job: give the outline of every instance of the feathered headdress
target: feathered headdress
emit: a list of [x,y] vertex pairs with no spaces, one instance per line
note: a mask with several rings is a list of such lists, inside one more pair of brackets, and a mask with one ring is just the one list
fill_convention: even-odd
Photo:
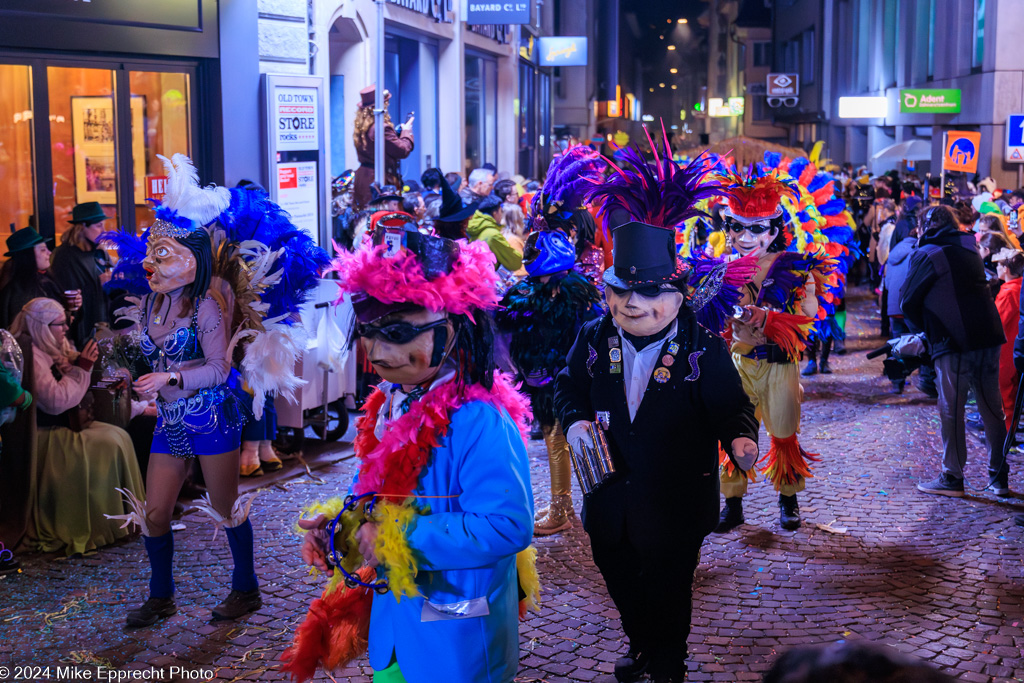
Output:
[[562,155],[553,159],[548,167],[543,188],[532,197],[530,214],[534,222],[531,229],[541,229],[545,228],[544,217],[554,214],[564,220],[569,220],[573,211],[583,208],[587,201],[587,196],[594,184],[600,181],[605,162],[598,153],[583,144],[568,148]]
[[433,311],[443,310],[455,314],[464,314],[472,318],[476,310],[497,308],[500,298],[497,291],[498,277],[495,268],[495,257],[484,242],[458,243],[450,240],[411,233],[416,244],[413,249],[386,244],[365,244],[352,254],[340,249],[328,270],[338,273],[339,293],[367,297],[386,306],[405,303],[421,306]]
[[756,167],[752,166],[745,178],[733,170],[726,170],[722,176],[726,185],[727,205],[722,214],[744,224],[774,219],[782,215],[782,200],[785,195],[799,197],[794,181],[783,179],[777,171],[766,174],[760,172]]
[[230,191],[225,188],[213,186],[200,187],[198,173],[192,161],[186,155],[178,153],[169,158],[157,155],[163,162],[167,179],[167,189],[163,201],[156,203],[155,210],[157,218],[149,233],[154,236],[166,235],[173,237],[183,237],[196,230],[203,229],[227,209],[231,201]]
[[624,168],[608,162],[615,172],[601,184],[592,187],[588,198],[600,206],[599,215],[607,221],[612,213],[625,212],[630,220],[664,228],[681,229],[687,219],[704,214],[697,203],[722,193],[722,188],[715,183],[704,182],[710,169],[704,152],[683,167],[672,159],[668,139],[664,136],[664,153],[660,153],[648,134],[648,138],[654,155],[653,169],[637,146],[623,149],[620,157],[629,163]]
[[[125,230],[107,232],[100,238],[116,246],[119,258],[107,290],[122,289],[138,297],[150,293],[142,266],[148,238],[162,236],[182,238],[200,230],[211,237],[214,256],[214,274],[232,287],[238,315],[229,312],[228,319],[241,321],[229,344],[228,356],[239,341],[249,340],[241,365],[242,376],[254,394],[253,413],[261,418],[266,395],[275,393],[287,397],[304,382],[293,374],[295,362],[306,346],[305,328],[295,324],[300,307],[318,284],[320,271],[329,264],[329,258],[307,233],[292,224],[288,215],[257,185],[244,188],[201,187],[196,169],[187,155],[175,154],[169,159],[161,156],[168,177],[167,192],[161,202],[154,202],[157,221],[139,238]],[[211,231],[208,227],[216,222],[217,228]]]

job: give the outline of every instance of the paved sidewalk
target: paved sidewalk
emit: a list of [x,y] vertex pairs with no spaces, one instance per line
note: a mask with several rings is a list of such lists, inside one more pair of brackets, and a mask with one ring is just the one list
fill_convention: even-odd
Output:
[[[851,305],[850,355],[831,359],[837,374],[806,379],[802,443],[823,457],[800,500],[805,525],[795,533],[780,530],[775,493],[764,483],[753,485],[745,501],[746,525],[706,542],[695,584],[694,627],[689,643],[692,681],[757,681],[780,652],[794,645],[852,639],[872,640],[928,660],[965,681],[1024,681],[1024,528],[1013,526],[1012,513],[1024,510],[1024,495],[1005,500],[975,489],[963,500],[920,494],[914,485],[938,473],[940,445],[936,404],[909,386],[905,396],[891,395],[879,361],[865,361],[863,352],[882,343],[854,320],[863,315],[877,330],[870,303],[863,299]],[[275,664],[310,601],[323,587],[298,560],[299,537],[290,530],[303,503],[345,489],[355,466],[348,459],[273,485],[258,497],[252,518],[259,545],[257,562],[266,604],[259,612],[237,623],[210,623],[209,610],[227,593],[231,559],[223,534],[211,541],[212,528],[186,515],[186,528],[175,536],[179,614],[151,629],[125,630],[124,612],[145,597],[148,571],[140,541],[127,541],[80,559],[21,554],[25,573],[0,578],[0,665],[51,666],[63,665],[93,671],[96,664],[121,669],[164,667],[163,680],[284,680]],[[587,537],[577,526],[570,532],[537,540],[544,601],[542,612],[523,623],[520,681],[611,681],[612,662],[625,649],[615,610],[590,557]],[[987,481],[980,441],[971,433],[968,485],[981,488]],[[543,499],[548,479],[542,441],[530,442],[535,488]],[[338,681],[369,681],[369,668],[363,663],[333,674]],[[1019,456],[1011,456],[1011,489],[1024,492],[1024,467]],[[344,455],[336,445],[319,457],[323,464]],[[672,568],[666,566],[665,581],[673,580]]]

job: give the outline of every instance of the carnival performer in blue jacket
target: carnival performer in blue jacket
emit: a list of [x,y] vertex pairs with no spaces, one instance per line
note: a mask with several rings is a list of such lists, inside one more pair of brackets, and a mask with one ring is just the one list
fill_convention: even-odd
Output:
[[362,464],[346,499],[313,504],[298,525],[307,531],[302,560],[334,576],[322,597],[315,600],[284,657],[285,667],[299,682],[312,678],[318,665],[331,670],[362,654],[366,644],[375,681],[509,683],[518,669],[519,586],[532,598],[536,596],[536,578],[530,550],[534,511],[524,436],[530,420],[526,403],[507,377],[496,372],[491,355],[493,324],[486,312],[498,304],[494,258],[484,244],[466,244],[395,228],[379,227],[369,245],[335,260],[342,293],[352,296],[356,319],[355,332],[382,383],[367,400],[354,447]]

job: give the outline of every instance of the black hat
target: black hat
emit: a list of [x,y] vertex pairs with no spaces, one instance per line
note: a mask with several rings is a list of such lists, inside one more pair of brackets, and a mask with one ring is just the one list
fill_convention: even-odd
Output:
[[396,186],[392,185],[385,185],[379,188],[375,185],[371,185],[371,199],[369,204],[381,203],[387,201],[401,201],[402,195]]
[[99,202],[92,201],[79,204],[73,208],[69,224],[82,223],[89,225],[108,219]]
[[613,250],[613,265],[603,272],[603,283],[619,289],[630,290],[649,285],[668,283],[685,278],[686,270],[685,262],[676,255],[675,231],[634,221],[623,224],[612,230]]
[[10,256],[14,253],[30,249],[38,244],[47,242],[48,240],[40,235],[36,230],[31,227],[25,227],[14,232],[11,236],[7,238],[6,243],[8,250],[3,256]]
[[462,200],[451,188],[442,174],[441,179],[441,187],[442,203],[436,220],[446,222],[460,222],[473,215],[476,212],[478,205],[477,201],[468,205],[464,205]]
[[[389,244],[389,250],[393,244],[398,250],[412,252],[416,257],[425,277],[430,280],[451,272],[460,254],[459,246],[455,241],[445,238],[422,234],[415,229],[412,217],[400,212],[393,212],[380,217],[376,222],[372,240],[374,246]],[[363,292],[352,294],[353,310],[358,321],[364,323],[372,322],[392,313],[418,308],[418,305],[403,301],[385,303]]]

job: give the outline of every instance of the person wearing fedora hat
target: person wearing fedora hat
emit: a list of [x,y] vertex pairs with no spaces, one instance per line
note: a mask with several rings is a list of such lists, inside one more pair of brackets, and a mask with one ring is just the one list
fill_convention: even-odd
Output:
[[[359,167],[356,171],[353,184],[353,204],[356,210],[364,209],[372,201],[371,185],[374,181],[375,171],[375,109],[376,86],[372,85],[360,91],[360,101],[356,114],[353,136]],[[385,164],[384,183],[399,187],[404,186],[399,172],[399,162],[409,156],[415,147],[412,125],[415,117],[411,114],[401,128],[401,134],[396,132],[387,109],[390,99],[390,94],[386,89],[384,93],[385,155]]]
[[8,251],[3,255],[9,258],[0,269],[0,328],[8,329],[15,317],[29,300],[40,297],[53,299],[62,304],[68,303],[65,298],[61,287],[50,274],[50,253],[46,238],[41,236],[31,227],[25,227],[16,231],[6,240]]
[[602,275],[609,312],[583,325],[554,384],[554,412],[566,430],[566,438],[574,455],[593,447],[592,430],[603,429],[614,471],[584,496],[581,519],[591,543],[594,561],[604,578],[628,641],[628,651],[614,663],[615,678],[621,683],[650,679],[659,683],[677,683],[685,680],[692,605],[692,585],[703,539],[715,528],[718,508],[717,468],[720,443],[744,470],[752,467],[757,455],[757,420],[723,340],[708,330],[719,326],[697,316],[725,291],[735,297],[734,280],[724,263],[716,263],[709,274],[698,277],[705,264],[679,258],[674,237],[688,219],[703,215],[694,205],[718,193],[718,185],[702,183],[706,175],[703,157],[682,168],[669,158],[658,158],[655,172],[640,152],[628,147],[622,155],[624,163],[590,194],[613,230],[613,263]]
[[62,236],[60,245],[54,250],[51,273],[62,291],[78,291],[82,299],[81,309],[72,322],[69,336],[79,348],[93,335],[96,323],[107,323],[111,320],[110,309],[110,300],[102,285],[109,280],[113,265],[105,250],[99,248],[100,236],[104,231],[104,222],[108,217],[98,202],[87,202],[74,206],[70,221],[71,226]]

